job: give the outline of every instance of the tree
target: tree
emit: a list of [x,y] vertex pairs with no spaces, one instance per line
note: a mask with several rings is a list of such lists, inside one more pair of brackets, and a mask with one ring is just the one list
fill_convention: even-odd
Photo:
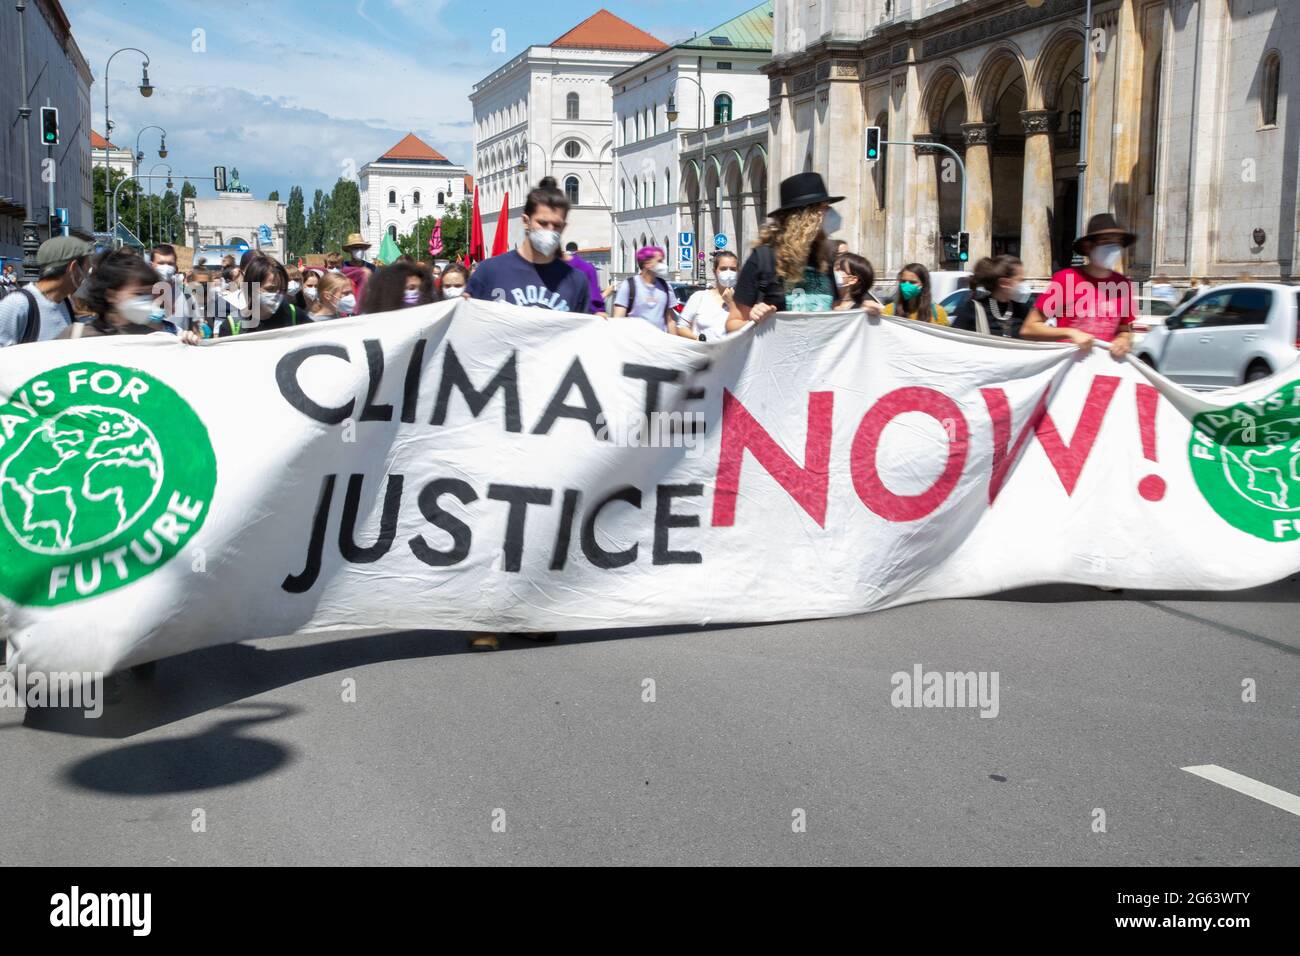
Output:
[[356,181],[341,177],[335,184],[331,193],[324,237],[325,248],[331,251],[341,249],[349,234],[360,230],[360,202],[358,185]]
[[286,214],[286,245],[289,256],[301,256],[310,251],[307,228],[304,213],[304,198],[301,186],[293,186],[290,191]]
[[306,226],[306,242],[311,253],[322,253],[326,251],[326,222],[328,218],[330,202],[330,197],[318,188],[314,193],[313,203],[308,216]]
[[[126,174],[119,170],[112,170],[109,178],[110,190],[117,190],[116,208],[118,221],[133,227],[135,222],[135,214],[140,201],[140,189],[139,182],[135,180],[128,182],[119,189],[118,185],[126,178]],[[102,232],[107,231],[107,211],[110,198],[105,196],[105,166],[94,166],[92,172],[92,191],[94,199],[94,216],[95,230]]]
[[279,201],[280,196],[278,190],[272,190],[268,196],[268,201]]

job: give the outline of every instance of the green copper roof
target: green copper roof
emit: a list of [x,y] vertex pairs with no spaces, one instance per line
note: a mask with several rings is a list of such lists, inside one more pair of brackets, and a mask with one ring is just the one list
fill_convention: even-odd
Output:
[[714,28],[703,31],[692,39],[676,44],[677,49],[704,49],[720,53],[730,49],[771,50],[773,45],[773,0],[767,0],[750,10]]

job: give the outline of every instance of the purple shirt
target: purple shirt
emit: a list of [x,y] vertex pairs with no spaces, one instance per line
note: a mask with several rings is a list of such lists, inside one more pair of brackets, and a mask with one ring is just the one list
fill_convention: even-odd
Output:
[[588,312],[592,314],[605,311],[605,306],[598,274],[594,266],[583,259],[576,251],[568,261],[569,265],[585,274],[588,280],[589,292]]

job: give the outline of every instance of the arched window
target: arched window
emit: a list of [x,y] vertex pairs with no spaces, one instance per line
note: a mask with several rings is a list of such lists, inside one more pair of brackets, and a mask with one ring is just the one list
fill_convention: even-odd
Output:
[[730,96],[726,94],[720,94],[715,98],[714,105],[714,125],[722,125],[730,122],[732,115],[732,100]]
[[396,242],[397,236],[397,230],[396,225],[390,225],[387,230],[390,237]]
[[634,190],[635,208],[642,208],[641,187],[641,182],[639,178],[634,181]]
[[624,211],[628,210],[628,192],[626,180],[621,180],[621,198],[620,209]]
[[1264,62],[1263,77],[1261,92],[1261,112],[1262,126],[1276,126],[1278,121],[1279,92],[1280,84],[1280,56],[1275,50],[1267,55]]
[[388,194],[388,205],[396,205],[396,194],[395,190],[390,190]]
[[649,110],[650,121],[650,128],[652,136],[657,134],[657,121],[658,113],[657,106],[652,105]]
[[567,119],[572,120],[579,119],[579,95],[575,92],[570,92],[566,98],[566,111]]
[[671,178],[671,170],[665,170],[665,203],[672,203]]
[[579,143],[575,140],[569,140],[564,147],[564,155],[570,159],[577,159],[581,152],[581,148]]
[[413,205],[419,206],[421,203],[421,194],[419,190],[415,190],[413,193]]
[[643,119],[642,115],[639,111],[636,116],[636,140],[639,141],[643,138]]
[[579,205],[579,181],[577,176],[568,176],[564,182],[564,188],[566,197],[571,205]]
[[441,206],[445,204],[445,193],[440,191],[437,195],[437,205]]
[[651,178],[649,183],[650,189],[649,205],[653,207],[653,206],[657,205],[657,179]]

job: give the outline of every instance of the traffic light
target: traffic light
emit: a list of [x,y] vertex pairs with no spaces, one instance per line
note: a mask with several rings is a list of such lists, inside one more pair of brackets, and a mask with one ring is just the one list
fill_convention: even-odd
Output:
[[214,166],[214,186],[216,191],[221,192],[226,191],[227,185],[226,167],[222,166]]
[[957,234],[957,260],[962,263],[969,263],[970,255],[970,234],[964,231]]
[[881,135],[881,127],[871,126],[866,129],[866,160],[873,161],[880,159]]
[[41,118],[42,144],[48,146],[55,146],[59,144],[58,108],[53,107],[41,107]]

